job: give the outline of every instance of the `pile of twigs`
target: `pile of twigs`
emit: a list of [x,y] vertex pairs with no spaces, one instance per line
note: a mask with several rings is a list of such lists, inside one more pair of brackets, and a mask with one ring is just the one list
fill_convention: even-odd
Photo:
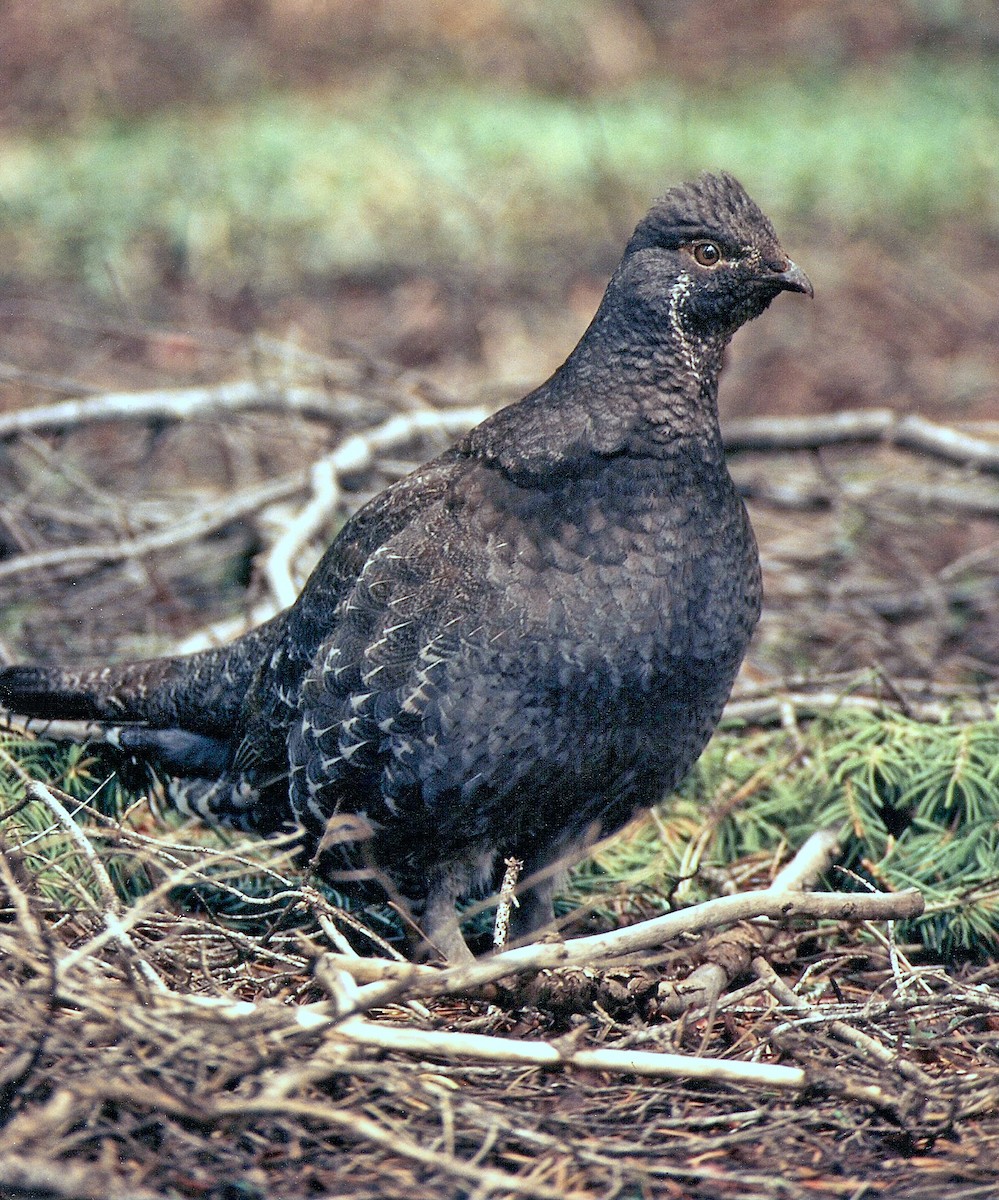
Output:
[[[999,1008],[985,975],[959,982],[939,969],[914,967],[882,922],[919,909],[916,893],[839,895],[804,891],[835,854],[834,839],[820,833],[762,890],[724,897],[609,933],[506,950],[471,966],[437,968],[355,956],[343,932],[356,924],[280,864],[267,868],[280,886],[253,935],[209,918],[170,910],[167,897],[181,885],[245,872],[247,849],[204,851],[92,814],[73,822],[65,795],[29,782],[26,798],[50,814],[50,836],[67,834],[85,855],[78,902],[58,906],[45,896],[12,838],[0,859],[0,1191],[5,1197],[114,1198],[332,1195],[377,1197],[822,1196],[861,1195],[864,1181],[926,1179],[903,1194],[931,1196],[930,1179],[954,1196],[975,1196],[988,1159],[959,1153],[964,1141],[980,1146],[999,1135],[999,1067],[991,1048]],[[127,905],[110,884],[105,865],[111,853],[140,857],[161,885]],[[862,921],[877,937],[863,948],[841,946],[839,930]],[[847,1137],[853,1148],[846,1180],[836,1161],[836,1142]],[[787,979],[774,969],[793,954],[795,966]]]

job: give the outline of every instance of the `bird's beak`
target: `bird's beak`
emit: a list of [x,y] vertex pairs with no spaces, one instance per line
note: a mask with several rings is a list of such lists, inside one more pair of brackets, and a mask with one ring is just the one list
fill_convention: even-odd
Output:
[[798,292],[814,298],[814,289],[812,283],[802,269],[794,262],[789,260],[785,269],[774,276],[774,282],[783,290]]

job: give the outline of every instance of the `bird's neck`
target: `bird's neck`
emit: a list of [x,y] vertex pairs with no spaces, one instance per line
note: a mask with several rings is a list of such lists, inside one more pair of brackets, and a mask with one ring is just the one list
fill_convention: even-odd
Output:
[[717,406],[718,385],[727,338],[694,338],[678,322],[663,328],[643,319],[641,311],[621,314],[603,304],[583,338],[553,380],[558,391],[578,404],[581,397],[590,409],[595,429],[605,427],[607,434],[633,449],[641,449],[644,443],[657,448],[692,440],[721,448]]

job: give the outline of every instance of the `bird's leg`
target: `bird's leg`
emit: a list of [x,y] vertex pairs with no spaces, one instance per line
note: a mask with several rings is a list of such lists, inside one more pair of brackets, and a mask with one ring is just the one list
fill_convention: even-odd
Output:
[[535,940],[539,933],[549,928],[554,928],[555,918],[553,901],[555,893],[564,882],[568,869],[584,857],[599,835],[599,826],[595,822],[580,834],[569,836],[547,845],[544,850],[526,856],[522,877],[526,882],[522,890],[517,891],[517,903],[512,910],[510,920],[510,941],[514,943]]
[[454,872],[444,869],[432,876],[425,900],[419,913],[419,927],[423,936],[417,952],[425,954],[429,951],[435,951],[452,964],[472,962],[474,957],[462,934],[456,908],[458,897],[463,889],[457,886]]
[[515,943],[530,940],[532,936],[554,923],[554,911],[553,902],[558,876],[561,872],[554,872],[517,894],[517,902],[512,909],[510,919],[510,941]]

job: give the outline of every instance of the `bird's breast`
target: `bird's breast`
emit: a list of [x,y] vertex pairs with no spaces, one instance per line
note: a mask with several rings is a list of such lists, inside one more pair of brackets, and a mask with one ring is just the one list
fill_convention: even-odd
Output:
[[675,670],[678,659],[741,659],[759,608],[759,567],[754,539],[742,504],[724,467],[696,470],[696,464],[664,465],[654,460],[616,460],[602,470],[546,492],[533,488],[528,495],[500,481],[483,488],[473,516],[486,556],[491,587],[503,610],[529,634],[563,646],[567,655],[634,661],[641,672]]

